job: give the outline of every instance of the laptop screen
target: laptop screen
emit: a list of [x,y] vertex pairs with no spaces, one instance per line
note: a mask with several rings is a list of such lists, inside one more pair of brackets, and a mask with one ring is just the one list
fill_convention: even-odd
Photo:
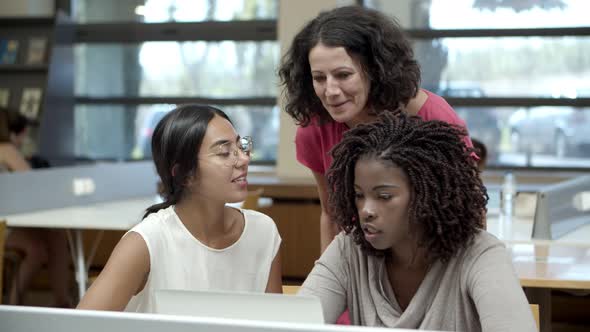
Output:
[[237,319],[303,323],[315,323],[320,324],[324,323],[322,308],[319,299],[314,297],[261,293],[234,292],[194,291],[172,290],[157,290],[154,295],[156,313],[166,314]]
[[394,332],[403,330],[352,326],[345,327],[327,324],[308,324],[228,319],[162,315],[120,312],[98,311],[0,305],[0,331],[12,331],[77,332],[131,331],[152,332],[193,332],[197,331],[218,332],[338,332],[344,329],[348,332]]

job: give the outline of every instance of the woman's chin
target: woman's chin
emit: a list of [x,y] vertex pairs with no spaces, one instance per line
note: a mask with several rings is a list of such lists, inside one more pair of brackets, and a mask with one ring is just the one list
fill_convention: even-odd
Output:
[[344,114],[333,115],[335,114],[330,114],[333,121],[337,123],[349,125],[350,122],[351,124],[351,119],[353,119],[349,116]]
[[246,200],[247,196],[247,192],[243,192],[245,193],[237,193],[227,198],[226,202],[229,204],[235,204],[240,203]]

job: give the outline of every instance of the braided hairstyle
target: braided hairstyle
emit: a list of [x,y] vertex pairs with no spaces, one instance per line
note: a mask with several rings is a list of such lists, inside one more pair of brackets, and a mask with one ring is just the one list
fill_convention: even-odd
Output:
[[164,198],[164,202],[150,206],[144,215],[144,219],[150,214],[178,203],[186,193],[186,185],[198,168],[198,154],[209,123],[215,116],[219,116],[231,122],[227,115],[222,111],[214,107],[194,104],[188,104],[176,108],[165,115],[156,126],[151,140],[153,159],[161,182],[159,190],[159,194]]
[[329,204],[331,215],[347,234],[352,233],[353,239],[367,254],[383,255],[387,252],[374,249],[365,239],[359,223],[359,217],[355,202],[354,180],[356,162],[362,158],[371,158],[400,167],[407,176],[411,189],[411,197],[408,210],[410,227],[421,231],[418,235],[418,245],[426,248],[430,258],[448,261],[458,250],[467,246],[475,234],[484,228],[484,223],[488,196],[471,155],[474,149],[466,147],[461,139],[468,134],[463,128],[440,121],[425,121],[416,116],[410,116],[400,111],[382,113],[376,122],[360,125],[348,131],[341,142],[332,149],[333,162],[328,172]]

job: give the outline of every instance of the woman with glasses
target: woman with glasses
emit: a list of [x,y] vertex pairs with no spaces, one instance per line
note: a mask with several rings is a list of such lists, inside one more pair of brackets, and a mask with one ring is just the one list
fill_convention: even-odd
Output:
[[243,201],[247,194],[247,174],[252,148],[251,138],[239,136],[225,113],[213,107],[187,104],[170,111],[157,125],[152,138],[153,159],[161,181],[163,201],[148,208],[142,221],[124,236],[114,250],[105,267],[77,307],[83,309],[122,310],[137,312],[154,312],[154,292],[161,289],[246,291],[281,293],[281,273],[279,249],[281,240],[273,220],[266,215],[253,211],[234,208],[225,204]]

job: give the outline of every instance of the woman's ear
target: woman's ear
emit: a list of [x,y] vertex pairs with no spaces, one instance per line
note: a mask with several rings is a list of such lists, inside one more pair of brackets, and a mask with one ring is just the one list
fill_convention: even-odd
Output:
[[173,178],[176,177],[178,170],[179,165],[178,164],[174,164],[172,168],[171,169],[171,174]]
[[188,189],[196,185],[198,181],[198,170],[195,170],[191,173],[186,175],[184,182],[185,189]]

